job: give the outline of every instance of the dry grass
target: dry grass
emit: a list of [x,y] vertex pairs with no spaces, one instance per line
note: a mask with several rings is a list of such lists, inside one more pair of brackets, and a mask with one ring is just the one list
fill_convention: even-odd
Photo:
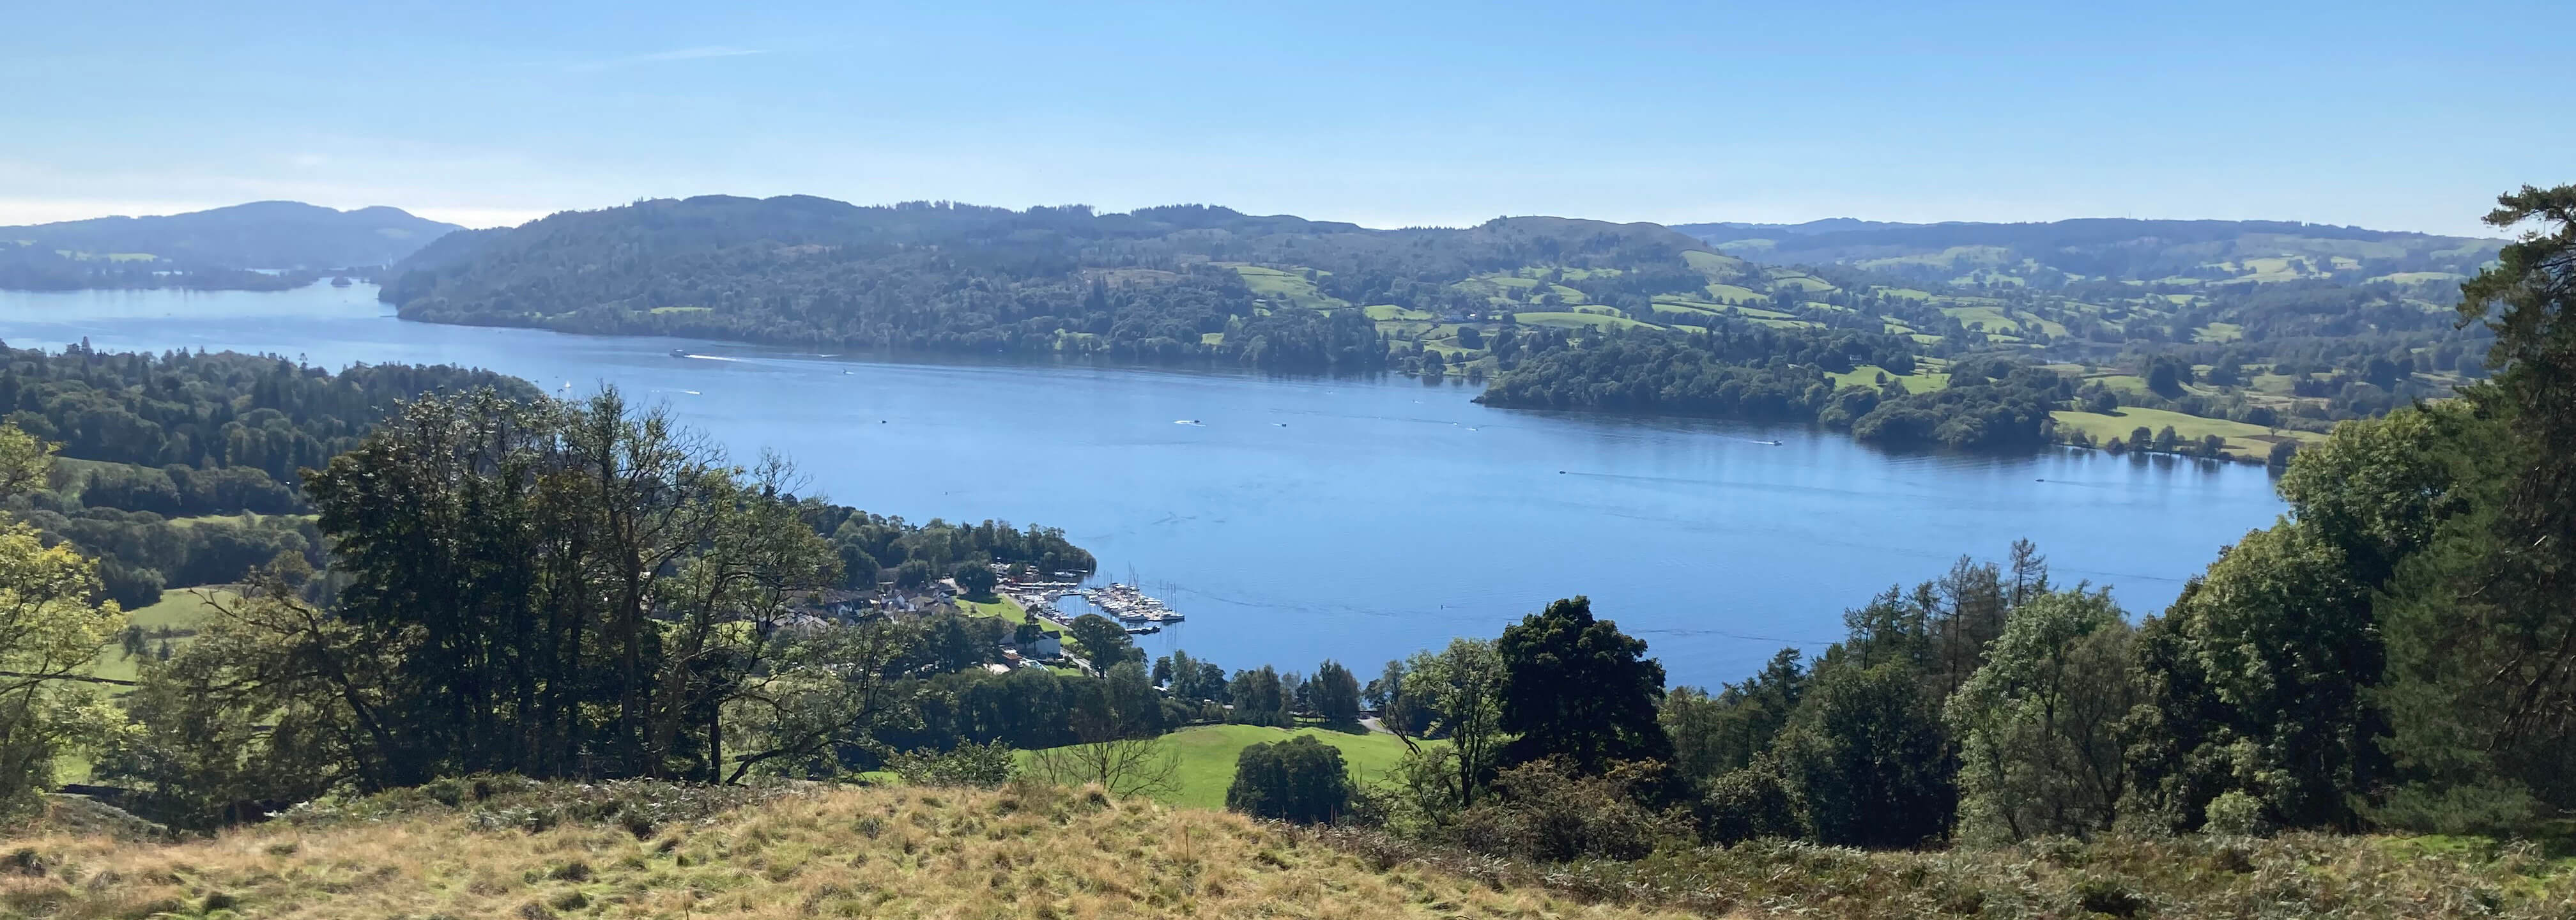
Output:
[[1533,865],[1455,851],[1444,852],[1363,830],[1325,829],[1308,834],[1382,864],[1398,860],[1514,888],[1543,887],[1587,902],[1661,905],[1710,916],[1845,918],[1977,917],[2018,920],[2112,916],[2127,918],[2394,918],[2437,917],[2576,918],[2576,859],[2550,857],[2535,843],[2294,833],[2266,839],[2197,836],[2038,841],[2007,847],[1885,853],[1770,840],[1727,848],[1667,849],[1639,861]]
[[135,843],[98,833],[21,837],[0,847],[0,916],[59,918],[218,916],[293,918],[794,917],[1624,917],[1648,915],[1635,908],[1588,904],[1538,888],[1485,883],[1409,861],[1385,862],[1232,815],[1053,787],[1017,786],[998,791],[834,788],[791,794],[697,820],[650,827],[612,822],[563,822],[538,831],[510,829],[468,806],[305,824],[279,822],[182,844]]

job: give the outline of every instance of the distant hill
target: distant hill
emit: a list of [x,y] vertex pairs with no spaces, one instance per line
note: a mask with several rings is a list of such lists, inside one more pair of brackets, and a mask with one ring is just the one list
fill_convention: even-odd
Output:
[[1673,230],[1708,240],[1733,240],[1750,236],[1793,235],[1809,235],[1845,231],[1917,227],[1926,225],[1894,222],[1869,221],[1852,218],[1827,218],[1795,224],[1722,222],[1674,225]]
[[441,237],[462,227],[421,218],[396,208],[379,206],[343,211],[290,201],[265,201],[168,216],[114,217],[0,228],[0,246],[13,243],[40,254],[78,261],[153,262],[184,269],[315,269],[391,265]]
[[2468,276],[2495,256],[2503,241],[2278,221],[2158,220],[2093,218],[2037,223],[1882,224],[1840,218],[1795,225],[1695,224],[1676,227],[1728,253],[1774,263],[1841,264],[1928,282],[1984,283],[2001,277],[2039,282],[2042,287],[2088,278],[2121,281],[2188,283],[2267,282],[2327,278],[2353,283],[2383,278],[2404,284]]
[[[1380,321],[1425,323],[1585,302],[1585,295],[1520,270],[1532,266],[1564,267],[1578,285],[1699,288],[1743,271],[1743,263],[1662,226],[1541,217],[1498,219],[1473,228],[1381,230],[1290,216],[1254,216],[1219,207],[1180,205],[1104,215],[1084,206],[1014,210],[940,202],[864,207],[805,195],[759,199],[708,196],[554,215],[514,229],[456,233],[395,266],[381,296],[415,320],[547,327],[573,332],[671,334],[841,348],[888,347],[992,353],[1100,353],[1151,361],[1208,358],[1267,368],[1375,368],[1387,362]],[[1630,306],[1648,309],[1644,287]]]
[[[1393,370],[1492,382],[1483,399],[1494,405],[1818,422],[1875,441],[2018,449],[2052,438],[2051,412],[2123,406],[2224,422],[2208,452],[2261,461],[2280,443],[2420,398],[2437,398],[2478,373],[2486,332],[2453,324],[2457,282],[2496,254],[2498,241],[2278,222],[2081,220],[2039,224],[1889,224],[1840,219],[1796,225],[1690,225],[1696,236],[1658,225],[1547,217],[1500,218],[1472,227],[1386,230],[1192,204],[1105,215],[1083,205],[1015,210],[938,202],[863,207],[820,198],[710,196],[555,215],[517,228],[450,234],[391,269],[379,295],[411,320],[739,340],[816,351],[888,350],[1030,356],[1098,356],[1134,363],[1217,363],[1280,371]],[[2176,379],[2148,378],[2159,360]]]

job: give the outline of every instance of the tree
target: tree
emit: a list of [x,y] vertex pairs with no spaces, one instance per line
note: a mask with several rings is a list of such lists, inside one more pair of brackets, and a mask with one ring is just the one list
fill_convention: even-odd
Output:
[[1104,671],[1122,662],[1143,660],[1144,652],[1136,647],[1120,623],[1097,614],[1085,614],[1072,621],[1067,630],[1077,645],[1081,647],[1083,656],[1098,670]]
[[927,560],[910,559],[897,566],[892,579],[893,587],[902,590],[910,591],[923,589],[931,584],[935,570]]
[[[862,750],[881,758],[894,753],[878,739],[885,729],[918,724],[916,686],[902,681],[911,674],[906,664],[925,640],[923,628],[878,619],[845,626],[828,626],[796,634],[784,640],[763,669],[723,704],[724,750],[736,751],[724,780],[737,783],[750,773],[791,776],[831,775],[838,772],[840,750]],[[973,761],[961,761],[939,768],[954,773]]]
[[1360,688],[1353,674],[1337,662],[1328,659],[1320,665],[1309,683],[1313,709],[1317,716],[1332,724],[1357,724],[1360,712]]
[[[89,679],[96,654],[125,627],[124,612],[113,602],[92,604],[100,589],[95,565],[64,545],[47,547],[32,527],[10,520],[0,524],[0,811],[18,812],[34,804],[40,794],[54,788],[53,764],[59,754],[107,741],[121,730],[125,720],[100,698]],[[14,487],[20,471],[43,462],[44,454],[13,427],[0,426],[0,480],[0,488]]]
[[[2400,580],[2399,575],[2449,531],[2474,527],[2480,509],[2501,505],[2485,487],[2524,454],[2471,398],[2340,425],[2326,441],[2300,451],[2277,486],[2292,512],[2270,529],[2250,533],[2189,586],[2165,614],[2147,619],[2134,643],[2146,700],[2129,729],[2135,807],[2123,816],[2170,829],[2196,828],[2218,796],[2239,790],[2261,807],[2261,820],[2281,827],[2358,827],[2364,816],[2355,806],[2391,784],[2390,717],[2380,685],[2394,660],[2435,663],[2409,656],[2479,634],[2461,584]],[[2380,597],[2414,595],[2421,618],[2438,635],[2419,634]],[[2447,723],[2477,717],[2475,710],[2444,707],[2421,716]]]
[[1830,653],[1817,670],[1804,703],[1777,746],[1783,779],[1805,805],[1805,821],[1819,840],[1828,844],[1873,847],[1909,847],[1942,837],[1949,829],[1956,801],[1947,742],[1933,695],[1923,692],[1912,669],[1897,661],[1864,667]]
[[1507,676],[1501,694],[1500,729],[1518,734],[1503,756],[1512,763],[1551,757],[1562,758],[1579,773],[1600,774],[1616,761],[1672,761],[1671,741],[1656,719],[1656,705],[1663,695],[1664,672],[1661,664],[1645,656],[1646,643],[1619,632],[1614,622],[1594,619],[1586,596],[1559,601],[1505,629],[1495,648]]
[[1191,656],[1184,650],[1175,650],[1173,654],[1167,657],[1169,670],[1167,692],[1171,698],[1194,705],[1203,701],[1224,701],[1227,696],[1225,674],[1218,666]]
[[1226,808],[1255,817],[1299,823],[1330,823],[1348,809],[1352,785],[1340,750],[1307,734],[1286,741],[1250,745],[1239,752],[1235,774],[1226,796]]
[[[2486,361],[2494,383],[2467,394],[2477,414],[2417,409],[2414,414],[2451,422],[2446,455],[2459,459],[2432,480],[2452,485],[2429,495],[2454,509],[2418,556],[2401,561],[2384,617],[2390,680],[2377,698],[2388,707],[2394,735],[2388,745],[2405,777],[2381,817],[2412,827],[2458,833],[2512,831],[2554,811],[2576,808],[2576,701],[2576,486],[2567,458],[2576,446],[2576,259],[2576,184],[2504,194],[2486,221],[2499,228],[2532,225],[2461,291],[2460,323],[2483,322],[2497,340]],[[2401,510],[2422,507],[2419,499],[2392,503]],[[2306,468],[2311,457],[2303,454],[2292,470]]]
[[2128,789],[2118,725],[2137,699],[2127,672],[2130,628],[2106,591],[2088,592],[2081,588],[2043,595],[2015,607],[2003,633],[1990,650],[1985,664],[1948,702],[1943,716],[1960,749],[1960,833],[1973,841],[2014,841],[2041,835],[2082,836],[2111,829],[2116,808]]
[[1288,702],[1279,675],[1272,667],[1266,665],[1258,669],[1237,672],[1227,686],[1233,707],[1229,715],[1229,721],[1247,724],[1283,726],[1289,725]]
[[969,561],[958,565],[953,576],[960,589],[969,599],[991,599],[999,578],[990,565],[979,561]]
[[630,410],[612,389],[582,403],[519,402],[489,391],[418,399],[306,481],[321,529],[332,540],[334,592],[308,597],[281,571],[277,586],[244,599],[226,620],[261,639],[241,643],[247,669],[277,664],[275,685],[300,696],[249,703],[301,724],[278,723],[280,732],[328,731],[341,740],[341,775],[362,791],[475,772],[727,779],[727,710],[768,674],[779,645],[798,633],[780,627],[794,603],[839,580],[838,557],[788,497],[794,477],[781,461],[737,467],[659,412]]
[[1389,660],[1382,669],[1381,675],[1367,683],[1363,698],[1379,712],[1380,724],[1388,731],[1401,736],[1421,735],[1428,728],[1431,714],[1417,699],[1406,694],[1404,686],[1407,669],[1404,660]]
[[1694,783],[1707,784],[1728,773],[1745,768],[1770,747],[1797,707],[1808,682],[1798,649],[1784,648],[1758,673],[1744,682],[1728,684],[1715,696],[1693,687],[1677,688],[1667,695],[1658,717],[1671,738],[1674,751],[1673,768],[1679,776]]
[[[1419,652],[1407,661],[1402,693],[1416,701],[1432,716],[1433,730],[1452,744],[1438,750],[1442,768],[1437,778],[1449,801],[1459,807],[1473,806],[1480,787],[1490,779],[1504,738],[1501,711],[1507,672],[1492,642],[1459,638],[1440,653]],[[1409,759],[1422,760],[1428,757],[1408,736],[1399,735],[1408,747]]]
[[1033,751],[1028,770],[1042,780],[1062,785],[1096,784],[1113,795],[1130,796],[1172,790],[1179,768],[1179,753],[1160,737],[1151,723],[1159,714],[1159,705],[1152,697],[1142,665],[1131,660],[1111,669],[1104,692],[1075,707],[1068,721],[1078,743]]
[[2289,827],[2353,827],[2352,794],[2371,787],[2385,774],[2376,740],[2384,721],[2361,692],[2381,671],[2381,654],[2366,609],[2367,589],[2355,583],[2342,554],[2310,529],[2292,524],[2250,533],[2189,585],[2165,615],[2148,619],[2137,642],[2147,704],[2139,707],[2130,764],[2139,787],[2140,818],[2181,831],[2197,827],[2209,801],[2233,788],[2263,801],[2273,822]]
[[2168,399],[2179,399],[2184,393],[2183,384],[2190,381],[2190,368],[2170,359],[2161,357],[2151,362],[2146,375],[2146,384],[2149,390]]
[[2298,450],[2298,441],[2283,439],[2273,443],[2267,453],[2266,462],[2267,468],[2276,474],[2285,471]]
[[2145,451],[2151,449],[2155,434],[2146,426],[2142,425],[2134,428],[2126,442],[2133,450]]

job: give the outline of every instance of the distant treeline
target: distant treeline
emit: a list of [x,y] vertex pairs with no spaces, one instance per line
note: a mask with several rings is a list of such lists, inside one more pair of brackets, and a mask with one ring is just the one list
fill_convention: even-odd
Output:
[[204,265],[187,265],[152,259],[124,261],[106,257],[76,257],[38,246],[0,240],[0,289],[44,291],[165,288],[207,290],[278,291],[304,287],[325,276],[311,271],[266,272]]
[[1574,408],[1771,421],[1818,422],[1868,441],[1898,445],[1939,444],[1955,447],[2022,447],[2048,443],[2051,409],[2075,394],[2074,384],[2058,374],[2007,359],[1967,360],[1952,366],[1950,388],[1919,394],[1906,394],[1900,381],[1836,387],[1827,371],[1847,372],[1859,364],[1875,364],[1901,375],[1914,371],[1914,358],[1890,337],[1819,331],[1780,334],[1759,326],[1704,335],[1636,331],[1606,334],[1576,346],[1562,344],[1526,358],[1494,381],[1479,401],[1491,405],[1540,408]]

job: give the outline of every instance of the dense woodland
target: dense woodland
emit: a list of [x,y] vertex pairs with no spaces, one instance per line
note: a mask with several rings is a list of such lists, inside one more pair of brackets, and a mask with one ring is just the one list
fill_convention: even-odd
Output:
[[[2576,478],[2558,461],[2576,442],[2576,186],[2508,194],[2490,222],[2534,229],[2464,287],[2458,315],[2493,332],[2492,377],[2450,398],[2344,424],[2290,461],[2278,487],[2291,511],[2222,552],[2168,609],[2136,617],[2106,591],[2054,578],[2037,546],[1855,601],[1844,640],[1822,650],[1784,649],[1760,672],[1714,690],[1670,688],[1648,645],[1576,595],[1502,629],[1401,657],[1365,675],[1332,661],[1303,674],[1171,656],[1148,664],[1115,624],[1086,617],[1069,632],[1085,668],[989,673],[1003,623],[968,615],[799,622],[798,598],[850,581],[845,565],[944,568],[1089,564],[1058,532],[998,524],[920,529],[792,494],[783,464],[735,465],[690,433],[609,393],[571,404],[486,389],[417,398],[301,479],[326,549],[321,566],[281,553],[198,635],[116,700],[75,679],[122,625],[88,559],[17,521],[0,531],[0,613],[25,628],[0,633],[2,789],[23,804],[50,783],[54,754],[86,750],[133,809],[180,826],[211,829],[299,801],[483,773],[741,783],[765,776],[850,780],[883,769],[921,783],[1000,783],[1019,773],[1129,795],[1170,771],[1158,736],[1192,722],[1353,724],[1372,712],[1410,751],[1385,779],[1357,784],[1330,746],[1295,741],[1244,750],[1226,801],[1259,817],[1359,827],[1380,853],[1478,853],[1552,865],[1634,860],[1639,873],[1682,871],[1764,838],[1890,849],[1992,846],[2056,838],[2129,839],[2383,830],[2551,839],[2576,811],[2576,583]],[[21,497],[51,481],[46,445],[0,426],[0,489]],[[1953,390],[2040,388],[2030,367],[2005,365]],[[2115,891],[2084,903],[2144,910]]]
[[76,345],[59,353],[0,347],[0,409],[9,425],[54,445],[65,458],[41,487],[10,497],[8,507],[50,539],[68,541],[100,560],[99,572],[109,596],[131,607],[155,603],[164,588],[230,583],[285,552],[323,564],[322,536],[310,524],[297,473],[348,449],[403,400],[442,389],[501,387],[521,396],[535,395],[528,384],[486,372],[442,366],[359,365],[334,374],[276,357],[225,353],[109,354]]

